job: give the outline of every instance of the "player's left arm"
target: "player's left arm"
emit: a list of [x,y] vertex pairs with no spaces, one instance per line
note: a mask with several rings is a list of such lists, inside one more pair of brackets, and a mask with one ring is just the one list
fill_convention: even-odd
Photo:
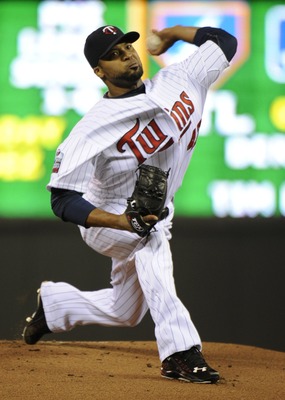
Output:
[[164,29],[160,31],[153,29],[152,32],[156,34],[161,39],[161,43],[157,49],[149,52],[153,55],[159,55],[165,52],[175,43],[180,40],[182,41],[200,46],[208,40],[215,42],[223,51],[228,61],[232,59],[236,51],[237,47],[237,39],[232,35],[223,29],[210,27],[204,27],[200,28],[177,25],[176,26]]
[[64,189],[51,187],[51,207],[54,214],[65,222],[71,222],[78,225],[86,227],[86,222],[89,215],[96,207],[81,196],[84,194],[73,190]]
[[[51,206],[55,215],[65,222],[69,222],[86,228],[93,227],[105,227],[133,232],[133,230],[129,222],[125,213],[118,215],[107,212],[96,207],[92,204],[82,197],[82,193],[72,190],[51,187]],[[148,215],[143,218],[144,222],[157,222],[159,218],[155,215]]]

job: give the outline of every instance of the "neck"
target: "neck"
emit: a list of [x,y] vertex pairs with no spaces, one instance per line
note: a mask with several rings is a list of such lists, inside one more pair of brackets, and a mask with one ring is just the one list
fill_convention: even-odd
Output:
[[142,85],[142,81],[140,78],[140,80],[133,84],[127,87],[120,87],[113,85],[112,84],[108,82],[108,86],[107,84],[108,90],[108,97],[116,97],[121,96],[135,89],[136,89]]

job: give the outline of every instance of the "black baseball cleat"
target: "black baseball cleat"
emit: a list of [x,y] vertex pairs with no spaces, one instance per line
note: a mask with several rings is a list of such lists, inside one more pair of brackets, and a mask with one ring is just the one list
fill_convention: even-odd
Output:
[[189,350],[184,351],[175,353],[167,358],[162,362],[161,371],[161,376],[165,378],[172,379],[176,379],[194,383],[216,383],[219,379],[219,373],[208,365],[198,347],[194,346]]
[[37,343],[43,335],[51,332],[47,325],[45,315],[41,298],[40,293],[40,289],[38,289],[37,292],[38,293],[37,298],[37,308],[31,317],[26,318],[27,324],[23,331],[22,337],[26,344],[32,345]]

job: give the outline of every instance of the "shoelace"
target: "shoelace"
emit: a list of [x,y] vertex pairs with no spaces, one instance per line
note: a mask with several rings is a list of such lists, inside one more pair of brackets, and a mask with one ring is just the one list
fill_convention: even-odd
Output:
[[208,367],[208,366],[202,355],[202,354],[196,346],[195,346],[190,349],[191,350],[185,351],[184,360],[189,362],[196,367]]

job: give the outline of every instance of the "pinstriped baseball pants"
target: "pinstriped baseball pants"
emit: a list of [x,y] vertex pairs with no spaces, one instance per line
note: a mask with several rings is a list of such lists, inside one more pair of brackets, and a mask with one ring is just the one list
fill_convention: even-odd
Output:
[[83,239],[95,250],[112,258],[111,288],[94,291],[82,291],[65,282],[43,282],[41,286],[41,295],[48,326],[52,332],[59,332],[68,331],[79,325],[97,324],[107,326],[135,326],[141,321],[148,309],[155,324],[155,334],[160,360],[164,360],[168,356],[178,351],[186,350],[195,345],[201,346],[201,340],[188,311],[177,296],[174,282],[172,257],[169,244],[171,219],[159,222],[156,226],[158,231],[152,233],[147,239],[141,239],[135,234],[124,231],[119,231],[107,228],[99,228],[81,229]]

